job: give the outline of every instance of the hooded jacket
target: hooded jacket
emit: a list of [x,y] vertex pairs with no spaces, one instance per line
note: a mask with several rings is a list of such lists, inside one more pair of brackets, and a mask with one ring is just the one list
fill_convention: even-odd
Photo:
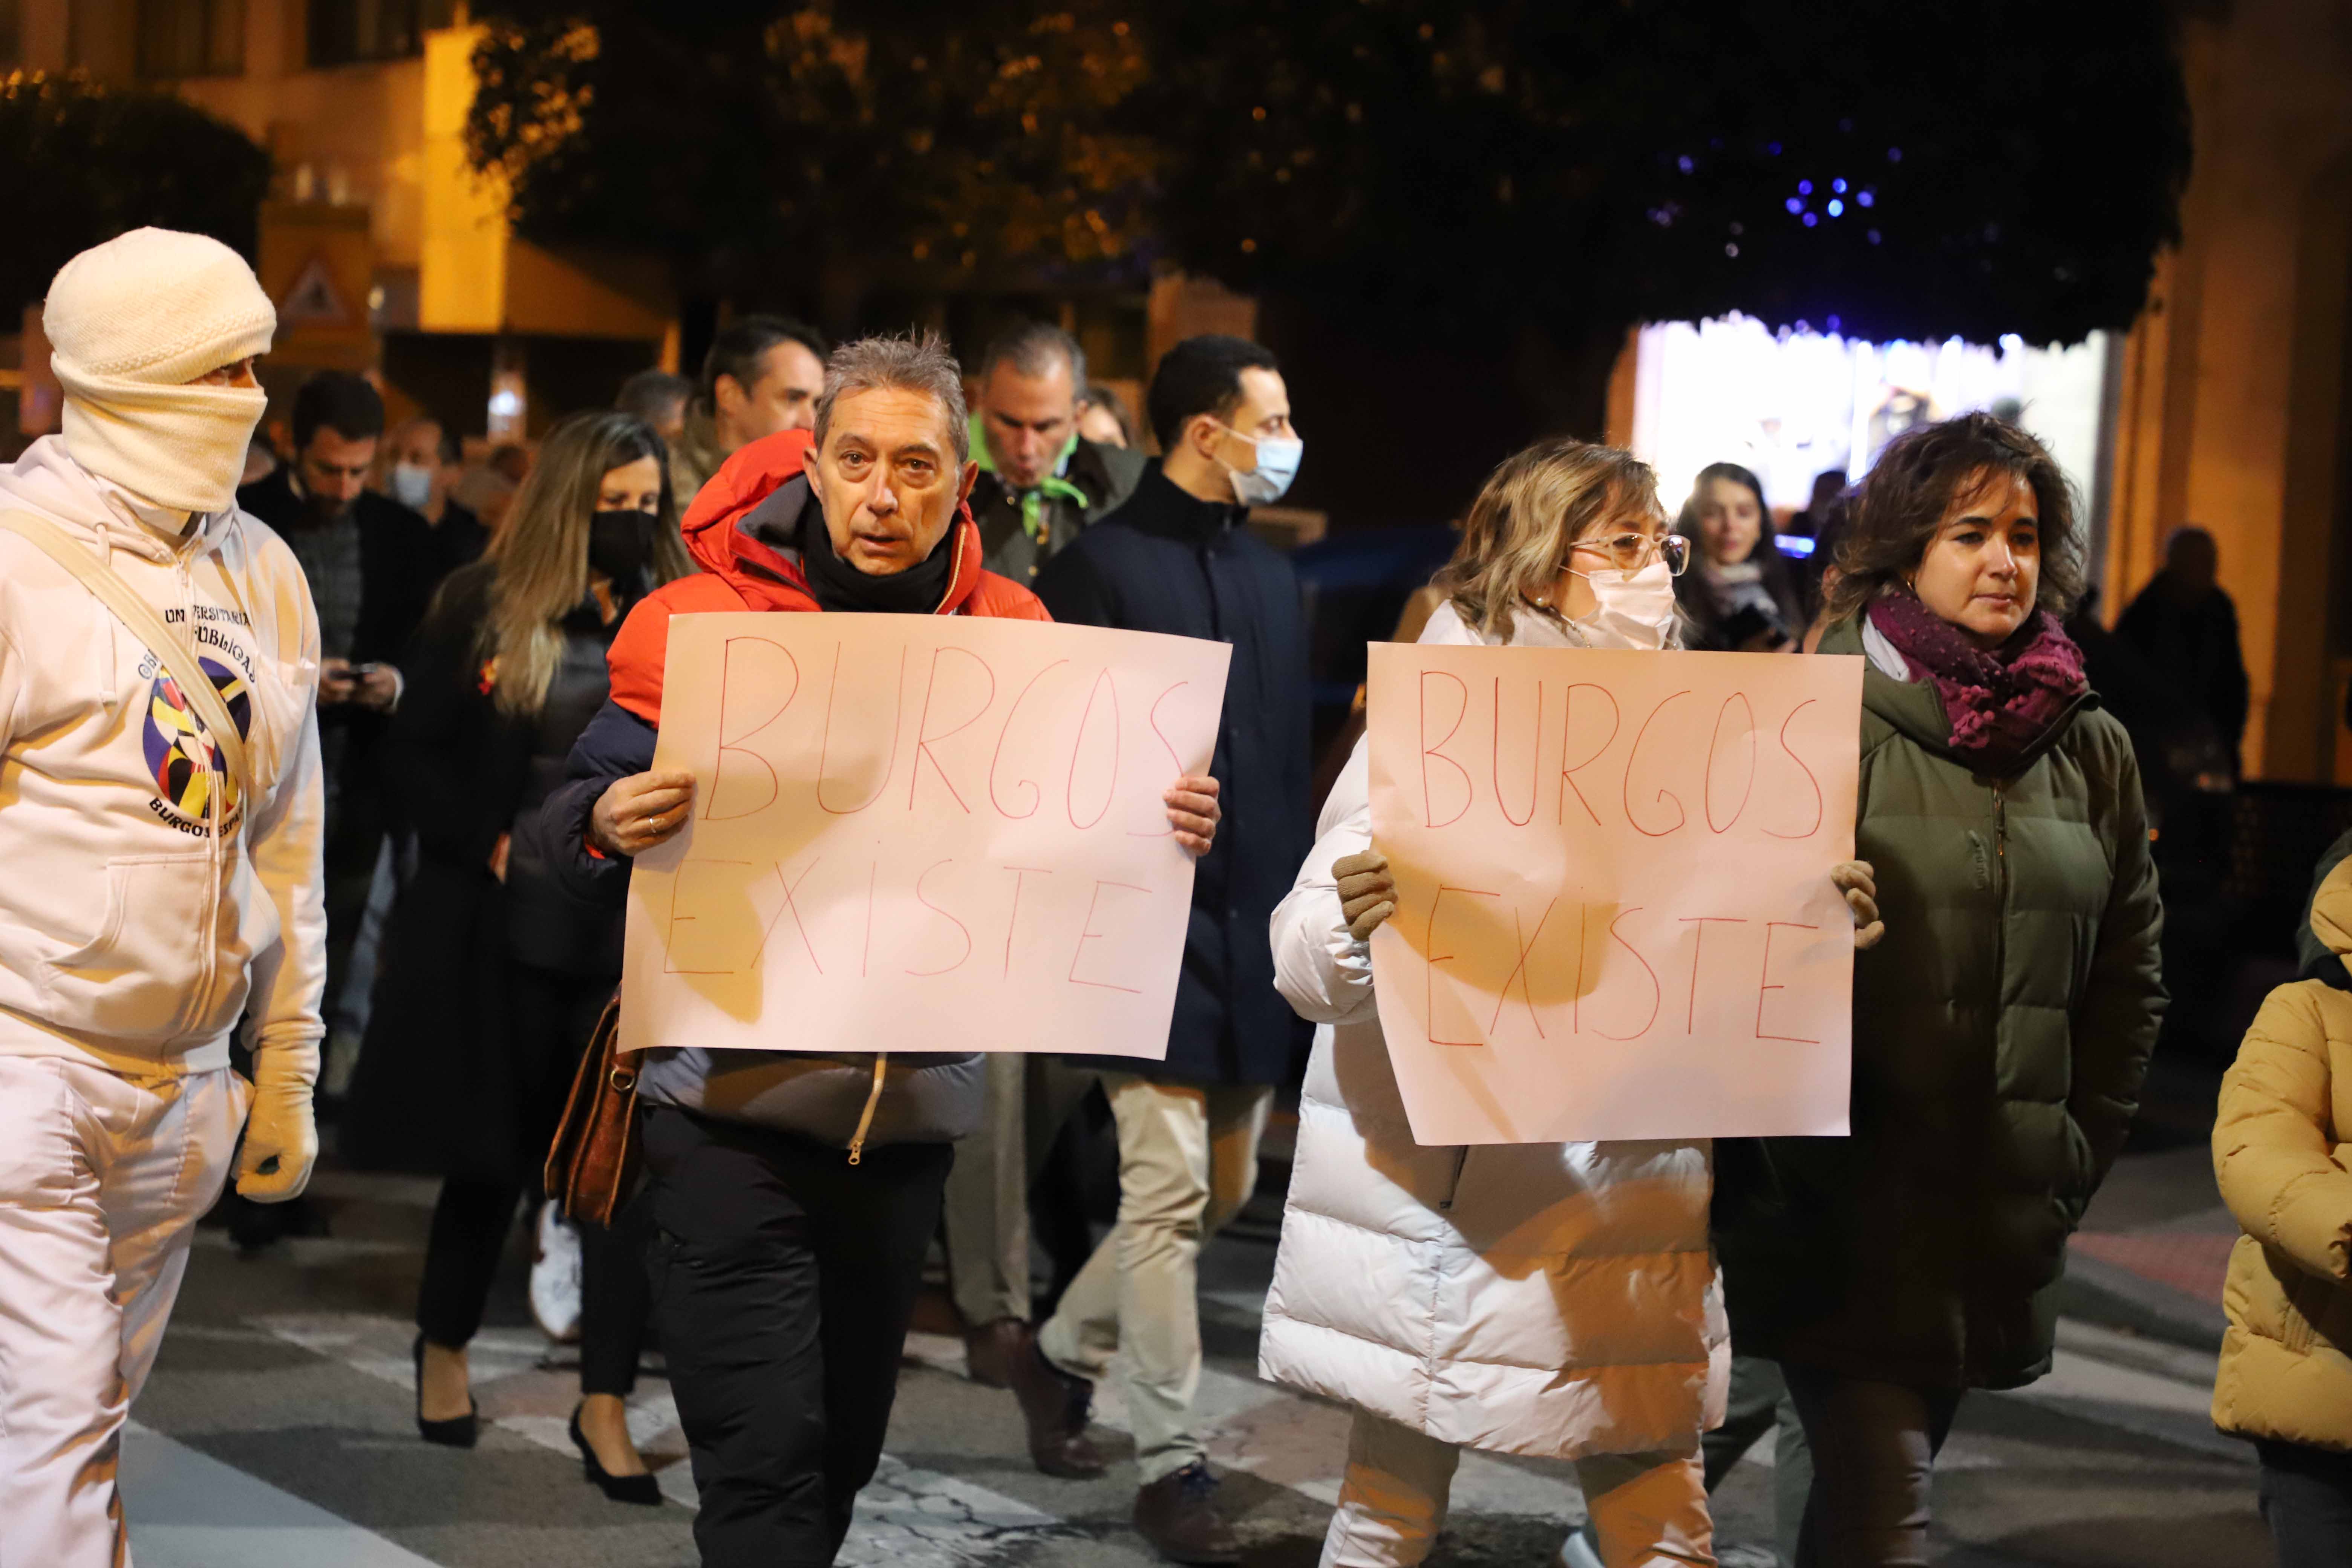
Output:
[[129,1076],[204,1071],[227,1066],[229,1034],[249,1010],[256,1050],[313,1044],[320,1037],[325,935],[320,856],[323,798],[315,715],[319,633],[307,585],[290,550],[265,526],[231,508],[176,531],[177,515],[147,509],[75,463],[58,437],[46,437],[0,474],[0,510],[26,510],[58,526],[122,577],[167,623],[188,626],[196,653],[242,731],[257,799],[235,798],[202,721],[152,652],[64,568],[23,536],[0,531],[0,1054],[71,1057]]
[[[571,752],[568,782],[550,796],[530,826],[529,851],[555,870],[573,895],[611,908],[625,901],[629,862],[601,857],[587,845],[593,806],[614,781],[651,768],[659,722],[669,617],[677,614],[727,612],[822,613],[802,566],[796,542],[803,513],[816,503],[803,471],[813,437],[793,429],[740,448],[702,489],[682,523],[686,544],[702,572],[667,584],[637,604],[624,622],[608,656],[611,696]],[[963,1136],[976,1125],[981,1104],[982,1063],[972,1054],[890,1054],[899,1042],[879,1041],[870,1056],[705,1049],[686,1043],[648,1049],[638,1092],[646,1100],[846,1147],[854,1142],[871,1097],[873,1115],[866,1144],[943,1141]],[[1050,619],[1028,590],[982,570],[978,529],[962,508],[937,549],[951,552],[946,586],[934,614]]]
[[[1903,658],[1888,645],[1873,650],[1863,689],[1856,856],[1874,867],[1886,937],[1854,960],[1851,1136],[1717,1141],[1716,1225],[1735,1341],[1740,1352],[1865,1378],[1947,1389],[2020,1387],[2049,1370],[2066,1242],[2124,1142],[2166,1000],[2158,972],[2162,917],[2136,763],[2124,730],[2087,696],[2058,717],[2004,777],[1977,773],[1949,752],[1950,727],[1934,684],[1896,674]],[[1871,639],[1851,617],[1823,636],[1822,655],[1861,655]]]
[[2228,1320],[2215,1385],[2212,1419],[2223,1431],[2340,1451],[2352,1451],[2352,1001],[2340,960],[2352,951],[2352,863],[2338,857],[2316,889],[2308,922],[2308,942],[2337,960],[2335,982],[2308,978],[2276,988],[2267,998],[2222,1082],[2211,1144],[2221,1196],[2244,1230],[2231,1256],[2222,1300]]
[[[1366,744],[1360,739],[1323,808],[1318,838],[1271,923],[1276,986],[1299,1014],[1318,1025],[1301,1098],[1297,1142],[1259,1350],[1260,1375],[1372,1412],[1439,1440],[1478,1448],[1552,1458],[1691,1448],[1724,1415],[1730,1356],[1723,1304],[1708,1245],[1709,1149],[1705,1139],[1432,1147],[1415,1144],[1378,1017],[1368,942],[1352,937],[1340,910],[1331,864],[1371,846]],[[1447,604],[1433,614],[1421,642],[1483,642]],[[1513,645],[1570,646],[1551,623],[1526,613],[1515,618]]]

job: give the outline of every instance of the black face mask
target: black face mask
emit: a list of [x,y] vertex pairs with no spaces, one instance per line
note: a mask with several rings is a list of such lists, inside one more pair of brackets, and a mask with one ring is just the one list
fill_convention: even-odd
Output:
[[598,510],[592,515],[588,551],[589,564],[624,587],[634,585],[651,564],[659,514],[646,510]]

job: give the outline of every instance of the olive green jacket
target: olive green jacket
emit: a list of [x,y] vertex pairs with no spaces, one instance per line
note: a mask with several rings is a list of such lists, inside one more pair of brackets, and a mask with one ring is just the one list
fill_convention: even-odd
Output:
[[[1948,753],[1949,727],[1933,683],[1895,680],[1872,666],[1864,675],[1856,854],[1874,866],[1886,937],[1855,963],[1851,1137],[1719,1142],[1716,1218],[1736,1351],[1875,1379],[1945,1388],[2021,1386],[2048,1371],[2066,1241],[2123,1143],[2165,1004],[2158,953],[2161,915],[2137,765],[2124,730],[2088,696],[2053,723],[2007,778],[1976,774]],[[1861,655],[1861,627],[1852,618],[1830,628],[1822,654]]]

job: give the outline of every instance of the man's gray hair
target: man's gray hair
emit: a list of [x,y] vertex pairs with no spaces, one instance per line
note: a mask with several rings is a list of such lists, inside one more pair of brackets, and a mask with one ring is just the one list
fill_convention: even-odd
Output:
[[1084,400],[1088,385],[1085,353],[1076,338],[1057,326],[1032,321],[1022,322],[1002,332],[989,343],[978,368],[977,380],[983,387],[995,366],[1007,362],[1023,376],[1040,377],[1050,374],[1057,358],[1068,364],[1075,398]]
[[814,437],[817,449],[823,452],[835,406],[842,397],[877,390],[897,390],[930,396],[940,405],[959,468],[970,458],[969,419],[961,367],[938,333],[926,331],[919,334],[873,336],[847,342],[834,351],[827,362],[823,388],[815,405]]

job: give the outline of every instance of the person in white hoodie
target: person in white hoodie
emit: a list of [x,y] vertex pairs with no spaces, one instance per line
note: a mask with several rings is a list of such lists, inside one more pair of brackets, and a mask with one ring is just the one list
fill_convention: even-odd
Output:
[[[128,1550],[116,1480],[121,1426],[152,1364],[185,1267],[192,1226],[223,1188],[241,1126],[237,1191],[264,1202],[293,1197],[307,1182],[317,1146],[311,1114],[324,965],[315,616],[304,577],[286,545],[234,507],[234,493],[264,402],[251,363],[271,342],[275,311],[247,264],[223,244],[197,236],[145,227],[82,252],[58,271],[43,321],[65,397],[62,436],[45,437],[0,474],[0,1563],[85,1568],[124,1563]],[[240,736],[225,748],[166,665],[198,661]],[[93,567],[128,587],[149,626],[183,642],[167,654],[149,645],[82,577]],[[252,1084],[230,1068],[229,1041],[242,1016],[251,1020]]]
[[[1396,907],[1393,876],[1371,840],[1366,746],[1360,739],[1322,809],[1316,846],[1270,924],[1278,989],[1318,1029],[1302,1097],[1296,1155],[1260,1347],[1261,1375],[1355,1406],[1347,1469],[1321,1560],[1326,1568],[1404,1568],[1423,1561],[1444,1521],[1461,1447],[1574,1460],[1601,1563],[1612,1568],[1715,1563],[1698,1437],[1723,1418],[1729,1353],[1727,1324],[1706,1228],[1711,1185],[1708,1140],[1423,1148],[1412,1139],[1378,1018],[1368,940]],[[1630,649],[1673,647],[1674,577],[1687,563],[1687,542],[1668,532],[1648,466],[1617,449],[1552,438],[1500,464],[1474,504],[1420,642]],[[1864,946],[1877,940],[1874,890],[1867,866],[1853,863],[1823,869],[1849,896]],[[1590,1561],[1592,1544],[1571,1536],[1561,1561]]]

